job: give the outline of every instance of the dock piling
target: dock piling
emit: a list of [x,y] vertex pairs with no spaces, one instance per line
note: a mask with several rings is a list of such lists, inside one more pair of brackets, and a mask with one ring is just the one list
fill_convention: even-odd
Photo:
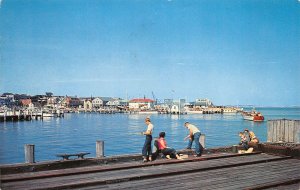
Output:
[[31,144],[25,144],[24,148],[25,150],[25,163],[34,163],[35,161],[35,155],[34,153],[35,145]]
[[238,146],[237,145],[233,145],[232,148],[232,152],[234,153],[238,153]]
[[99,158],[104,157],[104,141],[98,140],[96,142],[96,157]]
[[205,147],[205,141],[206,137],[205,134],[201,134],[200,137],[199,142],[200,140],[200,143],[204,149]]

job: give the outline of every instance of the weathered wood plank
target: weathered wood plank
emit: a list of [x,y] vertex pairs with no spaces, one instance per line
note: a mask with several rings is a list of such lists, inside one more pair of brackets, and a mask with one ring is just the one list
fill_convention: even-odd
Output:
[[274,142],[275,140],[275,133],[274,135],[275,131],[275,121],[270,121],[271,131],[270,132],[271,138],[270,136],[271,141],[269,142]]
[[281,125],[282,121],[280,120],[277,121],[276,130],[276,142],[277,142],[281,141]]
[[296,120],[294,124],[295,130],[294,142],[296,143],[300,143],[300,120]]
[[273,142],[273,123],[275,123],[271,120],[267,122],[267,142]]
[[[253,172],[252,175],[248,175],[247,173],[243,174],[242,173],[238,175],[238,176],[240,180],[232,181],[231,182],[229,178],[227,181],[223,181],[219,186],[223,188],[224,189],[235,189],[248,188],[252,188],[258,185],[259,185],[271,182],[277,182],[277,181],[297,172],[297,169],[293,168],[289,168],[277,167],[276,170],[270,171],[272,170],[267,170],[267,172],[265,168],[262,170],[258,172],[262,173],[260,174],[256,171],[250,171]],[[289,173],[288,170],[293,170]],[[299,174],[298,177],[300,178]],[[229,184],[231,185],[226,185]]]
[[[242,157],[247,155],[242,155],[230,153],[224,153],[226,154],[221,154],[203,155],[203,157],[195,159],[194,157],[189,159],[183,160],[158,160],[154,162],[147,163],[135,162],[125,163],[110,165],[99,166],[87,167],[74,168],[68,169],[55,170],[47,171],[43,171],[31,173],[12,174],[6,175],[2,175],[2,179],[4,182],[11,181],[17,181],[24,180],[41,178],[50,177],[55,177],[67,175],[75,175],[88,173],[101,172],[114,170],[129,169],[140,167],[147,167],[155,165],[166,164],[175,164],[179,162],[191,162],[199,160],[203,160],[220,159],[230,157]],[[258,154],[256,153],[251,153],[251,155],[254,154]]]
[[277,186],[275,187],[267,188],[264,190],[299,190],[300,188],[300,183],[296,183],[296,184],[287,185],[283,185]]
[[[256,181],[265,176],[273,176],[270,174],[275,174],[275,172],[273,171],[269,171],[265,169],[266,166],[271,167],[269,164],[260,164],[258,165],[263,165],[260,170],[257,171],[257,170],[256,166],[255,169],[247,167],[241,167],[233,168],[230,170],[223,170],[219,173],[215,174],[218,175],[225,176],[225,178],[218,181],[214,179],[212,179],[213,183],[211,183],[208,180],[208,184],[204,184],[200,182],[200,186],[201,185],[207,187],[202,189],[207,189],[211,188],[210,184],[212,184],[214,188],[219,188],[217,187],[226,188],[228,183],[230,187],[233,187],[234,185],[238,186],[244,183],[248,183],[252,184]],[[277,165],[275,165],[277,170],[282,171],[283,167],[281,167]],[[237,187],[232,189],[239,189],[240,189],[241,185],[239,188]],[[249,172],[244,172],[246,168]],[[290,168],[294,170],[296,169],[294,168]]]
[[289,136],[288,134],[289,138],[289,141],[287,142],[294,142],[295,138],[294,140],[294,121],[290,120],[292,121],[289,121],[288,125],[289,131]]
[[[255,172],[257,168],[250,166],[245,166],[247,167],[242,166],[234,168],[229,168],[217,170],[214,170],[206,172],[200,172],[196,174],[192,173],[193,174],[187,174],[175,176],[169,176],[164,178],[156,179],[150,179],[139,181],[129,182],[125,182],[121,184],[114,184],[110,185],[108,189],[135,189],[135,187],[143,187],[143,189],[150,189],[144,187],[150,187],[153,189],[159,189],[161,183],[164,189],[171,189],[173,188],[178,189],[182,185],[186,188],[192,189],[201,187],[200,189],[213,189],[219,189],[217,188],[223,189],[227,185],[232,186],[235,181],[237,186],[241,183],[242,179],[237,180],[231,176],[228,176],[228,174],[233,174],[236,170],[237,177],[247,177],[245,181],[247,186],[247,183],[251,185],[253,182],[261,177],[265,177],[272,176],[271,174],[276,174],[272,171],[266,173],[266,168],[269,168],[270,163],[262,163],[261,169],[258,173],[254,175],[250,175],[244,172],[244,169],[248,170],[248,168],[250,172]],[[279,174],[277,177],[288,176],[292,173],[282,172],[283,167],[282,163],[273,163],[272,167],[276,166]],[[219,187],[216,183],[216,181],[217,178],[223,180]],[[293,166],[289,168],[295,171],[293,172],[297,172],[297,168]],[[289,165],[290,161],[285,164]],[[200,180],[194,180],[198,178]],[[228,189],[234,189],[233,187]]]
[[73,177],[72,180],[74,180]]
[[290,142],[289,139],[289,126],[290,120],[286,120],[285,122],[284,131],[284,137],[283,141],[286,142]]
[[114,171],[102,173],[84,174],[74,176],[56,177],[45,179],[33,180],[29,180],[18,182],[5,183],[4,186],[9,187],[13,187],[30,189],[32,187],[37,187],[41,186],[45,188],[50,188],[54,185],[61,185],[64,187],[71,187],[77,184],[81,181],[85,184],[104,184],[112,182],[116,182],[124,180],[135,179],[143,179],[148,177],[152,177],[167,176],[172,172],[175,174],[192,172],[200,170],[206,171],[224,167],[230,167],[237,166],[240,164],[249,164],[249,162],[254,163],[253,160],[257,162],[273,161],[281,158],[263,154],[261,155],[256,155],[237,157],[240,159],[234,158],[236,157],[218,160],[210,160],[202,161],[198,163],[192,163],[192,162],[180,164],[168,165],[163,165],[155,167],[139,168],[132,169],[119,171]]

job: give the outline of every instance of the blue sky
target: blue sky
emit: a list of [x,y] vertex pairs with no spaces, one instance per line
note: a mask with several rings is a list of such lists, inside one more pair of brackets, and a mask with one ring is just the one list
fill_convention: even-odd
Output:
[[125,98],[147,97],[152,98],[152,91],[158,99],[171,98],[187,98],[190,102],[197,98],[208,98],[218,105],[246,105],[289,106],[300,105],[300,2],[296,0],[235,0],[165,0],[46,0],[2,0],[0,10],[0,93],[7,92],[33,94],[43,94],[49,91],[56,95],[99,96],[109,96]]

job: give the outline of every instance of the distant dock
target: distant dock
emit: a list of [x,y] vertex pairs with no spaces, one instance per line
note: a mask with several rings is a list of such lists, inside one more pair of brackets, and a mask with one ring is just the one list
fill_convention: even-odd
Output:
[[5,122],[25,121],[29,121],[33,119],[38,120],[38,119],[42,119],[45,117],[64,117],[64,113],[62,112],[52,112],[34,111],[24,111],[18,110],[20,111],[11,111],[1,112],[0,115],[0,122]]

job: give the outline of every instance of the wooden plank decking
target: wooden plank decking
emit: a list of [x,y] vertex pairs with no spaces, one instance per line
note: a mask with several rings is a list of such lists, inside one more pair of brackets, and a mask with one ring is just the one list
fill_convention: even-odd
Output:
[[227,154],[221,154],[205,155],[200,158],[190,158],[186,160],[159,160],[147,163],[133,162],[110,165],[83,167],[77,168],[24,173],[4,175],[1,176],[2,185],[2,189],[94,189],[189,189],[271,189],[275,186],[279,190],[286,188],[300,190],[300,160],[285,156],[279,156],[264,154],[263,153],[242,155],[226,153]]

